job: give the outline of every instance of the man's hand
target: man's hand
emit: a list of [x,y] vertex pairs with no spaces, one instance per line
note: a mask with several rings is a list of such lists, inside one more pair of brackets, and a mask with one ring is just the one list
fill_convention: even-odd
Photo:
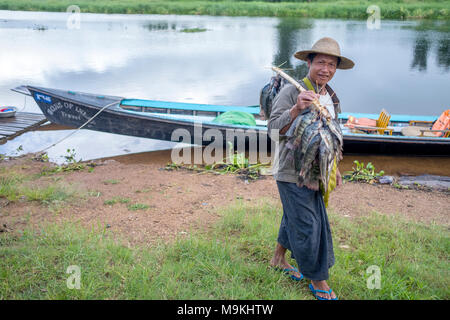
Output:
[[301,111],[307,108],[314,100],[318,100],[320,96],[320,95],[315,93],[314,91],[308,90],[309,91],[304,91],[300,93],[297,97],[297,101],[295,106],[298,111]]
[[320,95],[317,94],[310,90],[308,91],[304,91],[298,94],[296,104],[293,105],[290,110],[291,122],[280,130],[280,134],[285,134],[297,116],[313,102],[314,100],[319,99]]

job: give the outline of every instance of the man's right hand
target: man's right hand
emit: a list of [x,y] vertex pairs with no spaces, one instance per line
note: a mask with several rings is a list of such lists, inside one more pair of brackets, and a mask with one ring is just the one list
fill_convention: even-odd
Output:
[[297,101],[295,106],[298,111],[301,111],[305,109],[310,105],[311,105],[314,100],[318,100],[320,97],[320,95],[311,90],[307,90],[309,91],[304,91],[298,94],[297,99]]
[[286,133],[296,117],[314,101],[314,100],[319,99],[320,95],[316,94],[314,91],[308,90],[310,91],[304,91],[299,94],[298,93],[296,104],[292,106],[290,110],[291,122],[287,125],[281,129],[279,133],[283,135]]

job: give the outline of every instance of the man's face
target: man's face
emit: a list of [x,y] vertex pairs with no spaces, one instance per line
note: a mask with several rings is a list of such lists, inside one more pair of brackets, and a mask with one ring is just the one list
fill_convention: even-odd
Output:
[[322,54],[317,54],[314,58],[312,62],[308,59],[309,75],[313,83],[317,83],[319,86],[323,86],[332,79],[336,71],[338,60],[338,58],[333,56]]

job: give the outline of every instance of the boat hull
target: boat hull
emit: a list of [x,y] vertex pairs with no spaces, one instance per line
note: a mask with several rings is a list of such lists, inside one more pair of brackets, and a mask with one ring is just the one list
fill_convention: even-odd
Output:
[[77,128],[83,125],[106,105],[117,100],[117,105],[106,108],[83,128],[103,132],[183,143],[202,145],[206,146],[213,142],[225,146],[228,140],[236,146],[240,146],[246,150],[256,151],[263,150],[270,151],[273,146],[265,128],[248,128],[244,126],[231,127],[224,125],[172,119],[148,115],[144,113],[123,111],[118,106],[122,97],[113,97],[103,98],[102,103],[96,105],[73,99],[62,94],[55,94],[54,90],[46,90],[42,88],[27,87],[31,94],[42,111],[49,121],[58,124]]
[[[172,118],[168,115],[151,115],[146,112],[134,112],[125,110],[120,107],[120,102],[125,98],[112,96],[103,96],[52,89],[27,86],[28,90],[48,120],[57,124],[78,128],[94,117],[84,128],[104,132],[169,141],[202,145],[206,146],[213,142],[217,145],[226,146],[227,141],[233,142],[235,146],[251,151],[270,150],[274,148],[274,144],[269,137],[265,126],[253,127],[217,124],[209,122],[197,122],[193,120],[178,118]],[[432,156],[450,156],[450,139],[446,138],[411,137],[355,134],[344,134],[344,153],[386,154]],[[104,107],[103,111],[96,115]]]

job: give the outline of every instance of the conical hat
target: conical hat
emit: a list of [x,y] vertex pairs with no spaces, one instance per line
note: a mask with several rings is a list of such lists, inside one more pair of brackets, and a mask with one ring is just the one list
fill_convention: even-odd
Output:
[[316,42],[312,47],[311,50],[305,50],[296,52],[294,55],[297,58],[304,61],[307,61],[307,58],[310,53],[325,54],[338,57],[342,60],[337,67],[339,69],[351,69],[354,65],[353,61],[345,57],[341,56],[339,44],[333,39],[328,37],[324,37]]

